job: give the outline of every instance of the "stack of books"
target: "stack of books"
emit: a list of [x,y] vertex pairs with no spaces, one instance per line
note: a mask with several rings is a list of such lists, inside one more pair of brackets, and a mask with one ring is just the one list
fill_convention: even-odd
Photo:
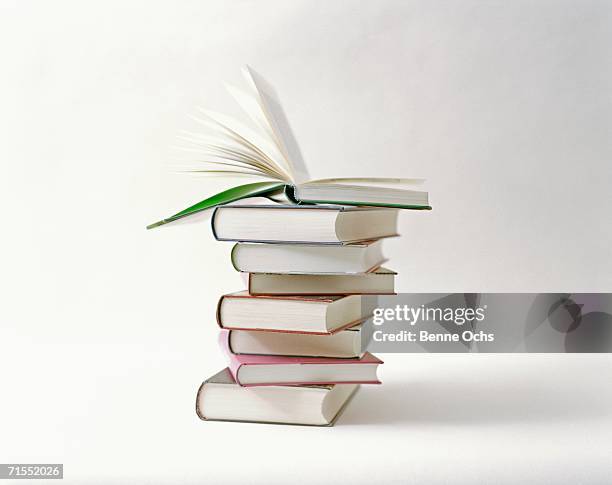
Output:
[[196,410],[201,419],[312,425],[332,425],[361,384],[379,384],[377,368],[382,361],[362,349],[362,322],[371,315],[371,302],[362,296],[394,293],[394,272],[383,267],[382,239],[397,234],[397,209],[330,205],[300,206],[267,203],[228,205],[216,209],[212,219],[213,232],[217,240],[237,242],[230,256],[235,269],[245,274],[247,290],[222,296],[218,303],[217,320],[221,328],[220,343],[229,360],[229,366],[203,383],[198,392]]
[[[203,419],[320,425],[331,425],[360,385],[379,383],[376,372],[381,360],[362,350],[362,323],[371,310],[362,295],[393,294],[395,273],[381,266],[384,261],[381,239],[396,235],[397,209],[429,210],[428,193],[412,187],[422,183],[422,179],[377,177],[339,177],[312,179],[275,90],[263,77],[247,66],[244,70],[247,91],[231,86],[227,89],[248,117],[249,125],[217,112],[202,110],[196,118],[209,133],[184,132],[180,137],[187,154],[196,154],[194,173],[213,176],[248,177],[259,181],[231,187],[150,225],[149,229],[177,221],[214,208],[213,233],[218,240],[236,241],[232,254],[233,266],[247,276],[247,290],[223,296],[219,301],[217,319],[221,328],[221,344],[229,359],[230,366],[203,383],[197,396],[197,413]],[[264,204],[244,203],[263,197]]]

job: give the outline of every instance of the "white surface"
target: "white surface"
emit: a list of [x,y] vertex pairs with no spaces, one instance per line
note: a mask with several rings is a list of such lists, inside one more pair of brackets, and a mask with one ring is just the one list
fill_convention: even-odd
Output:
[[386,363],[381,367],[382,386],[363,386],[334,428],[309,428],[251,424],[200,422],[194,413],[195,393],[200,377],[216,367],[194,338],[176,336],[164,339],[151,335],[140,340],[92,343],[77,351],[67,346],[59,348],[76,360],[58,359],[55,351],[46,350],[30,363],[11,350],[2,356],[20,363],[19,373],[3,379],[10,399],[4,403],[1,423],[4,438],[0,443],[0,453],[5,461],[64,462],[67,483],[207,483],[460,483],[568,483],[609,483],[612,423],[611,359],[607,356],[497,355],[441,355],[385,356]]
[[[222,81],[240,82],[240,65],[250,63],[276,84],[313,177],[378,175],[428,178],[434,212],[401,214],[400,229],[406,237],[388,242],[387,249],[401,291],[612,291],[611,190],[611,3],[602,1],[508,2],[377,1],[207,2],[36,2],[7,0],[0,3],[0,142],[2,227],[0,333],[3,393],[0,402],[0,462],[65,462],[67,483],[158,483],[330,481],[459,483],[564,482],[600,483],[611,474],[610,356],[386,356],[382,387],[364,389],[335,429],[311,429],[198,423],[193,410],[196,386],[224,364],[215,342],[214,305],[218,295],[239,289],[242,282],[229,263],[229,244],[214,243],[206,223],[146,232],[144,226],[208,195],[224,184],[167,173],[175,131],[190,127],[188,116],[197,104],[233,114],[238,110],[223,90]],[[252,452],[237,467],[229,448]]]

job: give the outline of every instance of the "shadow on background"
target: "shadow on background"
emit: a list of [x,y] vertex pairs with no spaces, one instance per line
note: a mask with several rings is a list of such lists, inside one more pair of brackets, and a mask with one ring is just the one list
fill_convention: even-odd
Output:
[[[410,423],[415,425],[436,423],[461,425],[547,422],[595,419],[612,415],[612,391],[609,378],[610,364],[598,368],[599,361],[589,363],[585,360],[556,366],[554,361],[550,361],[544,366],[536,365],[530,374],[530,366],[521,364],[516,372],[501,372],[495,377],[494,361],[486,363],[480,380],[476,367],[471,374],[456,375],[458,371],[449,369],[448,376],[440,376],[439,363],[435,374],[429,382],[420,377],[416,380],[413,372],[407,372],[406,382],[393,382],[376,386],[362,386],[342,417],[338,420],[340,425],[390,425]],[[570,377],[563,373],[569,370],[573,373]]]

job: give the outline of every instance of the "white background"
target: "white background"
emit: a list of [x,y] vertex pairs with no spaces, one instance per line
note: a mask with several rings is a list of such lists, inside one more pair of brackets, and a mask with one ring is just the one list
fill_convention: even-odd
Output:
[[221,182],[170,173],[176,131],[192,127],[188,117],[198,105],[236,114],[222,82],[241,82],[239,67],[248,62],[276,85],[313,176],[418,176],[427,178],[433,211],[401,214],[402,238],[387,242],[387,253],[399,274],[398,291],[612,291],[611,223],[612,137],[612,2],[598,1],[449,1],[69,2],[4,1],[0,2],[0,201],[2,209],[0,315],[0,460],[4,462],[64,462],[66,483],[158,483],[419,482],[423,483],[604,482],[612,472],[611,359],[607,356],[496,356],[388,355],[380,375],[386,384],[361,390],[335,429],[321,429],[199,422],[193,410],[197,385],[225,365],[215,341],[214,305],[218,296],[242,286],[228,259],[230,244],[215,243],[206,222],[145,232],[144,226],[224,187]]

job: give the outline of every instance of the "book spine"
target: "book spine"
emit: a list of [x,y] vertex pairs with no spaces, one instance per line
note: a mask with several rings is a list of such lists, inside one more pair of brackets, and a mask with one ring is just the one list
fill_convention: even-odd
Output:
[[209,419],[205,417],[203,410],[200,406],[200,401],[201,401],[200,397],[201,395],[204,391],[206,386],[210,381],[212,379],[208,379],[204,381],[203,381],[201,385],[200,385],[196,394],[196,401],[195,405],[196,415],[202,420],[206,421]]
[[222,350],[226,356],[229,362],[228,367],[237,384],[241,386],[243,385],[239,380],[239,370],[242,364],[236,355],[231,350],[229,340],[229,331],[225,330],[222,330],[219,336],[219,344]]
[[225,353],[230,354],[235,354],[231,347],[230,335],[231,331],[223,328],[220,332],[218,342],[220,347]]
[[254,289],[252,288],[253,284],[252,280],[253,274],[251,273],[247,273],[247,277],[246,282],[247,290],[250,295],[254,295],[255,294],[252,290]]
[[220,208],[216,207],[213,212],[212,216],[211,217],[211,227],[212,233],[215,239],[219,241],[220,240],[217,235],[216,226],[216,220],[217,212],[218,212]]
[[290,184],[286,184],[284,188],[284,193],[288,200],[295,204],[300,204],[300,202],[296,197],[296,188],[294,185]]
[[236,355],[228,352],[226,352],[228,359],[229,363],[228,367],[236,383],[242,387],[245,385],[241,383],[239,379],[239,371],[242,365],[242,363],[237,359]]
[[222,295],[224,296],[221,296],[217,304],[216,313],[216,321],[218,325],[221,329],[224,329],[223,323],[221,319],[221,307],[225,298],[226,295]]
[[200,386],[198,389],[196,396],[196,403],[195,407],[196,415],[202,420],[206,421],[207,419],[204,414],[202,409],[200,407],[200,397],[208,381],[204,381]]
[[237,251],[239,244],[240,243],[236,243],[232,248],[230,255],[230,260],[235,270],[241,272],[240,268],[236,265],[235,258],[235,252]]

